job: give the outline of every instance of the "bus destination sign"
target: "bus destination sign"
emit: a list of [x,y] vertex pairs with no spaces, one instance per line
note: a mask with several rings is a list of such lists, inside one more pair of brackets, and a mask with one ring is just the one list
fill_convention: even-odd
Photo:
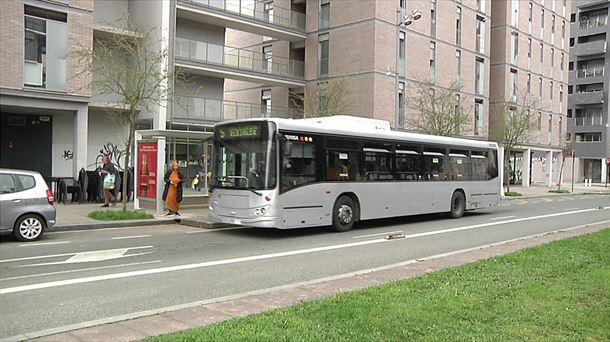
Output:
[[242,125],[240,126],[233,126],[223,127],[218,130],[218,138],[223,139],[231,140],[236,139],[259,138],[261,135],[261,130],[259,125]]

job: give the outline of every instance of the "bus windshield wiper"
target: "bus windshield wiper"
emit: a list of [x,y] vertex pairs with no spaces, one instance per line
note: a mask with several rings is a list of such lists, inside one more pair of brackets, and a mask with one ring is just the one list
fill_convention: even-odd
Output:
[[255,188],[250,187],[246,187],[244,188],[250,191],[259,196],[262,196],[262,193],[259,192],[254,189]]

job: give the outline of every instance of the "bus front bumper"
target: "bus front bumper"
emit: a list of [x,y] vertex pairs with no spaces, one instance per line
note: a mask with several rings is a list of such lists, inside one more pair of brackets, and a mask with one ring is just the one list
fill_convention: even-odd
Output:
[[210,211],[208,215],[212,222],[226,224],[247,226],[265,228],[276,228],[276,217],[271,217],[265,216],[253,218],[238,218],[230,216],[218,215]]

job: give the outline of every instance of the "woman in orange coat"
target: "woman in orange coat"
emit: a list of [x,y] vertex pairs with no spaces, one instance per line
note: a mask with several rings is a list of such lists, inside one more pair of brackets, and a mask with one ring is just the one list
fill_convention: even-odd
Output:
[[168,215],[179,215],[180,203],[182,200],[183,194],[183,190],[184,176],[180,173],[177,162],[173,160],[172,164],[171,169],[167,171],[164,177],[165,185],[162,199],[164,200],[169,210]]

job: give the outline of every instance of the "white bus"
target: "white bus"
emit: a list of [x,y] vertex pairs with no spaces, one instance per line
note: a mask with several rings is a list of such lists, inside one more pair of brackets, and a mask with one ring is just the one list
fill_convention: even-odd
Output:
[[274,118],[239,120],[216,124],[214,131],[214,149],[212,183],[208,216],[215,222],[257,227],[270,227],[284,229],[331,225],[335,231],[349,231],[357,221],[427,213],[448,212],[454,218],[462,217],[465,210],[493,207],[499,203],[500,179],[498,175],[498,145],[493,142],[393,131],[387,121],[347,116],[295,120]]

